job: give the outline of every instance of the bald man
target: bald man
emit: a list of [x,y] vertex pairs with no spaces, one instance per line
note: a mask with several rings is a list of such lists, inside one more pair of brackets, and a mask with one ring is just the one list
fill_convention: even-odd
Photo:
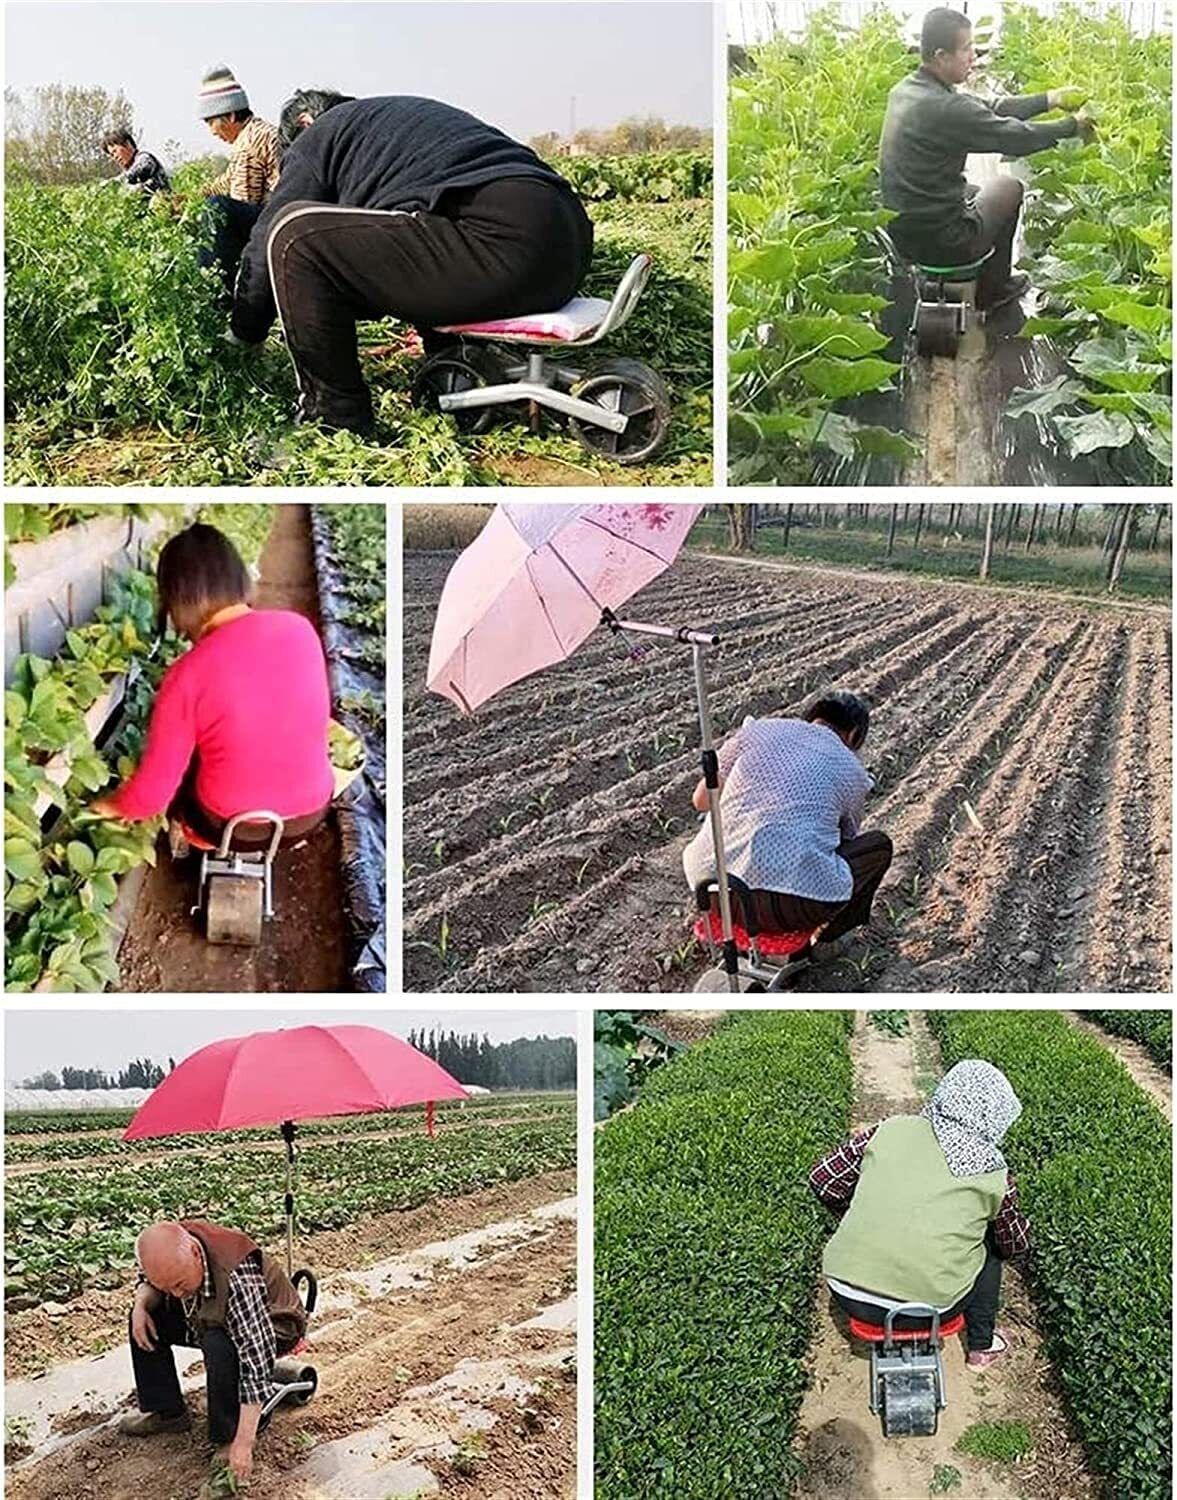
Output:
[[301,1300],[282,1267],[243,1232],[200,1220],[154,1223],[141,1233],[135,1246],[141,1276],[130,1318],[130,1346],[140,1412],[123,1417],[118,1428],[125,1435],[141,1437],[186,1430],[192,1425],[179,1384],[172,1349],[176,1346],[200,1348],[204,1357],[208,1403],[209,1438],[214,1445],[227,1447],[226,1462],[240,1481],[249,1476],[264,1403],[271,1391],[274,1359],[296,1347],[306,1331],[306,1315]]

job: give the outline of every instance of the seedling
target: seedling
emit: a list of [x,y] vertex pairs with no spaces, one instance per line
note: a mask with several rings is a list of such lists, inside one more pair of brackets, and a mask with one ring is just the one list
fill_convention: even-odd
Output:
[[958,1469],[950,1465],[935,1465],[929,1489],[929,1495],[940,1495],[961,1490],[963,1477]]
[[451,1465],[455,1472],[463,1476],[471,1476],[477,1473],[479,1464],[486,1458],[486,1438],[480,1433],[471,1433],[462,1439],[451,1460]]
[[962,1433],[955,1444],[958,1450],[971,1456],[1003,1463],[1013,1462],[1032,1451],[1035,1445],[1030,1428],[1021,1421],[995,1421],[975,1423]]

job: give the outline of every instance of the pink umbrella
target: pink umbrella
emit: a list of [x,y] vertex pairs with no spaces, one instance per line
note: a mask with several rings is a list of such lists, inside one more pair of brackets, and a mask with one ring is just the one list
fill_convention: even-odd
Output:
[[480,535],[457,559],[446,580],[435,623],[427,675],[427,686],[468,713],[509,684],[567,658],[601,622],[603,612],[614,610],[669,566],[703,506],[673,503],[617,504],[498,504]]
[[465,1088],[434,1061],[400,1039],[375,1027],[355,1025],[329,1026],[313,1025],[226,1039],[203,1047],[180,1063],[139,1108],[123,1135],[124,1140],[279,1124],[287,1149],[286,1225],[288,1270],[293,1266],[293,1187],[295,1120],[389,1110],[416,1103],[427,1103],[430,1134],[436,1100],[470,1097]]
[[615,610],[672,564],[702,508],[700,504],[664,503],[546,504],[498,504],[481,533],[458,557],[446,579],[434,624],[426,686],[469,713],[505,686],[569,657],[599,624],[614,631],[663,637],[691,646],[702,741],[702,774],[713,794],[708,797],[724,943],[723,956],[729,990],[738,990],[738,955],[734,939],[718,794],[718,772],[704,670],[704,650],[718,643],[718,634],[679,626],[649,625],[617,618]]

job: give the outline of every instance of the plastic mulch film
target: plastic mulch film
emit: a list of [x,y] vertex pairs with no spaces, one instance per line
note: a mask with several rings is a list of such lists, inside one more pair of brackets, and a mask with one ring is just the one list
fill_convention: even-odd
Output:
[[348,705],[368,693],[384,710],[386,681],[373,660],[374,633],[349,619],[356,605],[348,593],[346,560],[335,555],[327,524],[316,506],[311,507],[312,546],[318,585],[321,630],[328,667],[335,718],[364,741],[365,768],[334,806],[340,836],[351,975],[357,990],[380,992],[386,991],[386,742],[384,726]]

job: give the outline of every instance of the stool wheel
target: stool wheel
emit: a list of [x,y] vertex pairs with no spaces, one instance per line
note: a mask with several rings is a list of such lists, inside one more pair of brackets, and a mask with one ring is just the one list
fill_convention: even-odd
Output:
[[583,447],[591,453],[624,465],[639,464],[653,456],[665,441],[670,425],[670,392],[659,374],[640,361],[623,357],[612,357],[593,363],[570,391],[573,396],[611,411],[624,413],[629,419],[624,432],[616,433],[570,416],[568,420],[571,430]]
[[206,918],[206,932],[209,943],[254,947],[260,943],[264,903],[263,880],[244,876],[212,875],[208,884]]
[[947,302],[921,303],[917,309],[915,330],[918,352],[923,355],[955,356],[962,333],[962,304]]
[[[507,378],[504,365],[490,349],[462,341],[427,358],[416,374],[413,384],[413,401],[425,410],[439,412],[439,397],[505,383]],[[444,413],[462,434],[480,434],[489,430],[494,423],[497,407],[488,406]]]

